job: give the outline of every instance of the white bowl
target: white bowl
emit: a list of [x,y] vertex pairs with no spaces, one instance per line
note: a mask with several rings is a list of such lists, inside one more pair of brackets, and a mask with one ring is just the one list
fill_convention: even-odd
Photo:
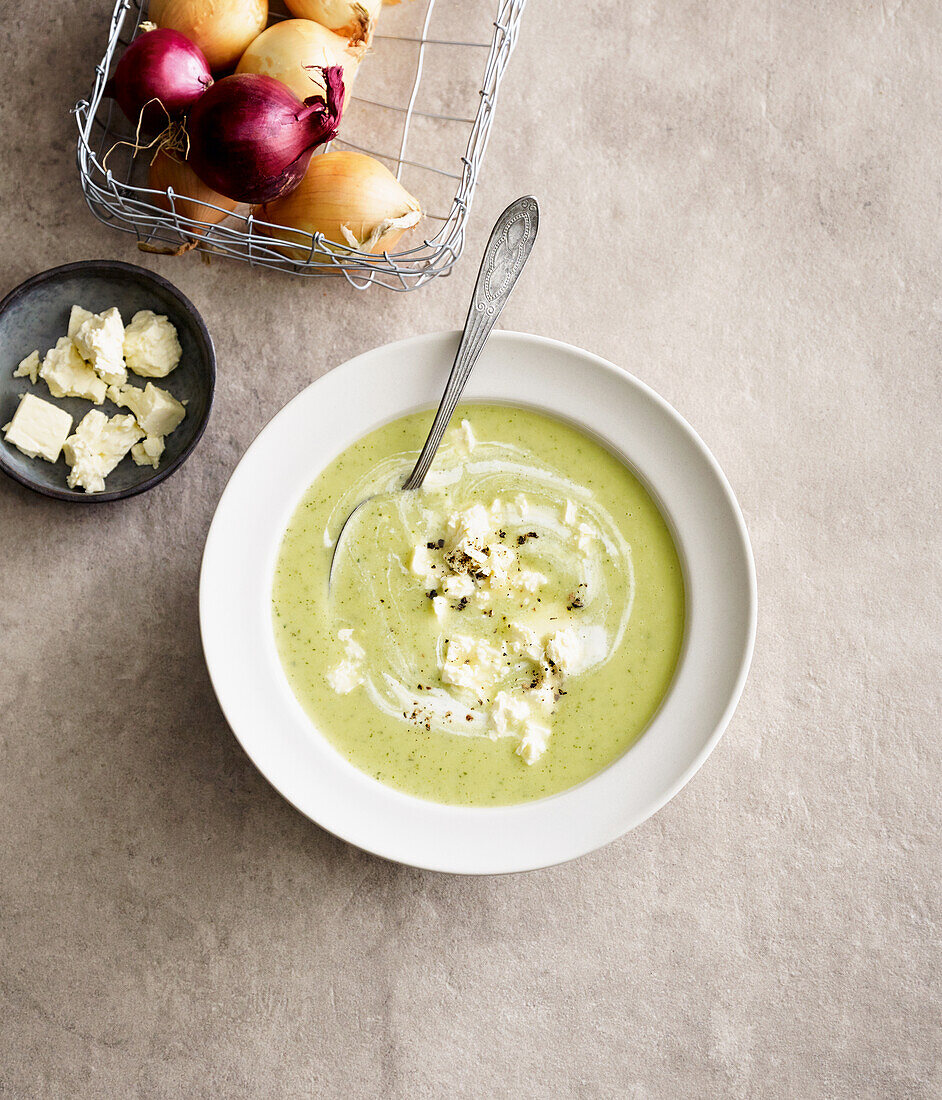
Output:
[[751,549],[739,507],[721,469],[695,432],[668,404],[640,381],[604,360],[565,344],[524,334],[495,331],[467,386],[466,399],[521,403],[573,421],[622,456],[655,497],[671,527],[683,564],[687,593],[685,637],[678,668],[666,698],[644,734],[620,759],[581,785],[542,800],[497,808],[455,807],[420,800],[385,786],[354,767],[320,734],[291,691],[276,650],[271,613],[271,586],[280,540],[297,502],[318,473],[353,441],[391,419],[437,402],[458,343],[456,333],[431,334],[375,349],[342,365],[300,392],[261,432],[236,468],[220,500],[205,544],[200,583],[200,620],[206,662],[221,708],[244,749],[273,786],[302,812],[330,832],[379,856],[424,868],[468,875],[520,871],[564,862],[606,844],[645,820],[679,791],[700,767],[723,733],[741,693],[752,654],[756,623],[756,583]]

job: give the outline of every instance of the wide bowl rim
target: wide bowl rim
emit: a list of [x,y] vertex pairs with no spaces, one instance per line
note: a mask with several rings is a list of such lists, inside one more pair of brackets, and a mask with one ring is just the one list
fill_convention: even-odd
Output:
[[155,284],[174,298],[194,322],[203,344],[202,358],[207,378],[207,400],[204,413],[195,428],[193,437],[180,454],[135,485],[119,490],[90,493],[40,483],[32,479],[10,464],[0,449],[0,472],[32,491],[49,498],[76,504],[101,504],[129,498],[151,489],[177,471],[192,453],[205,431],[213,406],[216,377],[216,357],[214,343],[202,316],[190,299],[166,278],[141,266],[118,260],[99,259],[69,262],[34,274],[10,290],[0,301],[0,318],[10,306],[38,286],[74,272],[131,273]]
[[[735,676],[723,697],[725,705],[699,749],[671,781],[620,822],[618,827],[583,842],[559,844],[559,851],[530,859],[518,854],[507,859],[476,858],[466,852],[417,857],[406,852],[391,835],[395,829],[383,829],[366,836],[355,820],[339,821],[315,810],[293,791],[284,774],[274,775],[270,760],[260,761],[257,731],[250,730],[229,690],[213,617],[212,575],[224,535],[220,518],[234,500],[244,474],[267,439],[276,437],[295,410],[300,410],[328,379],[344,380],[385,356],[403,361],[438,342],[458,340],[458,332],[435,332],[390,343],[356,356],[305,387],[264,425],[233,471],[221,495],[208,532],[201,565],[199,610],[202,642],[210,680],[228,724],[254,765],[279,793],[308,818],[344,840],[379,857],[433,871],[464,874],[502,874],[561,864],[600,848],[636,827],[666,804],[696,774],[723,735],[742,694],[754,650],[757,622],[757,591],[755,565],[745,521],[728,479],[698,433],[668,402],[638,378],[605,359],[561,341],[536,335],[500,330],[492,334],[490,349],[527,346],[573,356],[649,400],[694,449],[720,492],[743,565],[743,631],[735,646]],[[506,820],[571,797],[574,792],[600,786],[600,779],[622,765],[635,749],[634,745],[622,758],[575,788],[537,801],[497,807],[457,807],[428,802],[389,788],[344,762],[364,782],[387,793],[386,810],[398,800],[421,805],[431,820],[460,815],[487,815]],[[307,718],[315,738],[333,754],[340,756]],[[675,685],[689,656],[682,653],[675,676]],[[316,477],[323,464],[308,471],[308,484]],[[676,502],[663,501],[671,516]],[[527,402],[528,407],[542,408],[538,400]],[[552,407],[543,407],[549,415],[559,415]],[[594,426],[577,417],[591,433]],[[365,424],[359,434],[366,434],[372,427]],[[354,441],[355,435],[345,440],[340,448]],[[403,415],[415,406],[403,405]],[[473,394],[471,400],[490,400]],[[275,534],[279,543],[283,528]],[[636,745],[651,735],[646,732]]]

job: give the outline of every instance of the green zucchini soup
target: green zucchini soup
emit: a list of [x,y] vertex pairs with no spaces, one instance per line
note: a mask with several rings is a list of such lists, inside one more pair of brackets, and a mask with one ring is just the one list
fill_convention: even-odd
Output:
[[[277,647],[291,688],[316,727],[352,764],[381,782],[417,797],[442,803],[481,806],[518,803],[554,794],[588,779],[622,755],[642,734],[669,687],[682,644],[686,600],[681,565],[667,525],[644,487],[617,457],[575,428],[541,413],[507,405],[460,405],[421,490],[400,491],[430,428],[432,411],[410,414],[385,425],[354,443],[322,471],[304,495],[284,534],[273,581],[273,621]],[[328,591],[330,563],[339,529],[356,504],[372,495],[345,532]]]

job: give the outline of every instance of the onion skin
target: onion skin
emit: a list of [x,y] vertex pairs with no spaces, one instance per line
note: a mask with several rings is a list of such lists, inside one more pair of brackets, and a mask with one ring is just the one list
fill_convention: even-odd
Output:
[[[164,193],[153,197],[153,202],[165,210],[171,211],[171,200],[165,192],[171,187],[174,193],[173,210],[187,218],[212,224],[220,222],[237,207],[238,203],[213,190],[201,181],[189,164],[164,150],[160,150],[151,165],[149,175],[149,188]],[[198,226],[188,226],[183,229],[189,235],[202,236],[205,230]],[[218,211],[214,206],[223,207]]]
[[315,148],[335,137],[345,96],[340,67],[330,67],[324,71],[328,97],[312,96],[302,103],[285,84],[268,76],[253,74],[235,75],[221,79],[197,101],[188,118],[187,127],[191,144],[189,163],[206,185],[236,202],[261,203],[272,201],[293,189],[303,177]]
[[183,114],[212,84],[213,80],[208,62],[197,46],[181,33],[168,29],[157,29],[142,34],[130,44],[105,87],[105,94],[114,98],[128,119],[148,132],[162,131],[170,120]]
[[293,15],[312,20],[356,42],[363,41],[368,45],[372,37],[375,22],[382,7],[383,0],[312,0],[285,0],[286,5]]
[[308,19],[291,19],[273,24],[253,41],[242,56],[236,70],[236,74],[251,73],[266,75],[282,81],[302,100],[312,95],[326,93],[322,75],[313,67],[341,66],[345,93],[349,94],[354,76],[366,49],[363,43],[353,44],[346,38]]
[[268,0],[151,0],[147,16],[160,27],[173,29],[185,35],[201,49],[214,72],[233,68],[249,44],[264,30],[268,17]]
[[[400,217],[410,212],[420,212],[419,204],[380,162],[365,154],[338,150],[314,157],[303,180],[289,195],[254,210],[260,219],[284,228],[266,230],[271,234],[298,246],[285,249],[285,253],[295,260],[305,260],[310,252],[310,242],[304,234],[322,233],[326,240],[340,246],[336,251],[343,253],[350,248],[341,229],[344,224],[360,241],[368,238],[373,227],[386,218]],[[374,255],[393,249],[407,229],[394,228],[388,231],[369,249]]]

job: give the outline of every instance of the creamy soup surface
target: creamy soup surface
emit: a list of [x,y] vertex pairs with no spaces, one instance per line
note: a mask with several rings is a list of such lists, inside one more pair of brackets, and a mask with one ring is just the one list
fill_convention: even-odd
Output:
[[[498,805],[537,799],[579,784],[619,757],[640,736],[666,693],[677,662],[685,624],[682,569],[670,533],[650,496],[624,464],[598,443],[567,424],[524,408],[468,404],[459,408],[421,491],[400,492],[431,424],[432,412],[415,413],[385,425],[347,448],[312,483],[288,525],[277,561],[273,589],[274,628],[278,650],[293,691],[320,731],[350,762],[377,780],[422,798],[451,804]],[[379,495],[357,513],[344,537],[329,594],[328,571],[338,530],[356,503],[373,494]]]

